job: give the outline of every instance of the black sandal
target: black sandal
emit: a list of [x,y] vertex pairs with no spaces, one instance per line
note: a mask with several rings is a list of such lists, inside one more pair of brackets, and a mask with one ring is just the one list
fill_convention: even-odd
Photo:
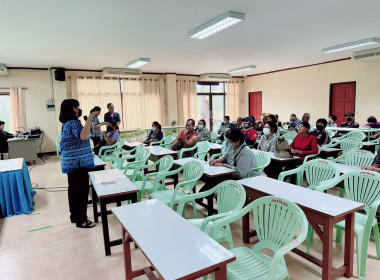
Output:
[[84,225],[82,223],[76,224],[76,227],[81,228],[92,228],[96,226],[96,224],[89,220],[87,220]]

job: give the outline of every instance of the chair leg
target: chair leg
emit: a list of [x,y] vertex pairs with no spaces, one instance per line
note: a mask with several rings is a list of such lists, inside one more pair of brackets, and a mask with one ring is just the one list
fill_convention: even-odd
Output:
[[345,194],[345,189],[341,188],[339,188],[339,197],[344,198]]
[[230,234],[227,238],[227,241],[229,246],[229,250],[233,249],[234,248],[232,236]]
[[379,232],[379,228],[377,223],[374,227],[373,225],[372,231],[373,230],[375,242],[377,255],[377,259],[379,259],[380,261],[380,247]]
[[[357,274],[359,279],[364,279],[365,271],[366,260],[367,256],[363,256],[363,252],[364,253],[362,249],[363,249],[363,233],[356,235],[357,254]],[[364,272],[363,269],[362,262],[364,261]]]
[[141,202],[142,197],[142,193],[140,190],[137,194],[137,201],[140,202]]
[[308,229],[306,241],[306,253],[309,254],[310,244],[314,243],[313,242],[314,231],[311,225],[309,223]]
[[191,202],[193,203],[192,204],[195,218],[198,218],[196,206],[196,204],[195,200]]
[[337,227],[336,238],[336,243],[341,243],[342,241],[342,236],[343,234],[342,229],[338,228]]

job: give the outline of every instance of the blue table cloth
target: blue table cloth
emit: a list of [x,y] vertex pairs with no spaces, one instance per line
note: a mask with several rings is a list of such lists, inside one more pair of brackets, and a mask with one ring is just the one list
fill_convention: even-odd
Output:
[[22,169],[0,172],[0,209],[1,211],[0,216],[5,217],[5,216],[10,217],[14,215],[29,214],[33,212],[33,196],[36,192],[32,188],[32,186],[27,166],[23,158]]

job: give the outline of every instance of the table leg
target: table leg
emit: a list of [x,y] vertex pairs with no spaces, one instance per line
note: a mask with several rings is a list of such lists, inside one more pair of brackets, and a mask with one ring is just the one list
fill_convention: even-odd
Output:
[[132,274],[132,264],[131,260],[130,243],[130,238],[127,236],[126,231],[123,226],[122,228],[122,239],[123,243],[124,259],[125,277],[125,279],[133,279]]
[[333,223],[331,219],[329,219],[326,224],[323,225],[323,243],[322,264],[322,279],[333,279],[332,255],[333,231]]
[[179,180],[178,177],[178,173],[177,173],[173,175],[174,183],[174,187],[178,184]]
[[215,271],[215,279],[220,280],[226,280],[227,278],[227,274],[226,265],[224,265],[220,267]]
[[353,264],[354,242],[354,224],[355,214],[354,212],[348,215],[347,216],[345,222],[345,239],[344,260],[344,264],[346,267],[345,277],[350,278],[352,277],[353,273]]
[[242,219],[242,231],[243,241],[245,244],[249,244],[250,240],[249,235],[249,230],[250,226],[249,213],[245,215],[244,215]]
[[95,191],[93,186],[91,186],[92,198],[93,210],[94,222],[97,223],[98,223],[98,219],[97,202],[97,195]]
[[207,204],[208,216],[210,216],[214,214],[213,201],[214,197],[213,193],[211,196],[210,194],[207,198]]
[[111,249],[109,236],[108,221],[107,214],[106,203],[103,202],[101,198],[100,200],[101,214],[102,222],[103,234],[104,240],[105,252],[106,256],[111,255]]

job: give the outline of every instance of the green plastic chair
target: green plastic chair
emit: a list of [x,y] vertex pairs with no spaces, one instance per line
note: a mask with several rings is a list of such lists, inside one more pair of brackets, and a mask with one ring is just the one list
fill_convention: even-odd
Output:
[[231,180],[227,180],[219,184],[210,190],[188,195],[181,200],[178,205],[177,213],[184,216],[184,207],[187,202],[191,202],[197,199],[204,198],[217,192],[217,208],[218,214],[212,215],[205,218],[195,219],[189,219],[188,221],[203,231],[219,243],[228,242],[229,248],[233,248],[233,241],[230,226],[222,227],[213,230],[212,235],[210,235],[210,229],[217,220],[224,218],[239,210],[244,206],[246,199],[246,193],[243,186],[235,181]]
[[124,150],[126,151],[121,150],[116,154],[116,158],[114,162],[112,163],[111,168],[113,169],[117,169],[115,168],[122,170],[126,167],[127,163],[126,161],[129,160],[136,160],[136,159],[140,153],[145,149],[144,144],[141,144],[130,150]]
[[58,136],[57,136],[55,141],[56,145],[56,149],[57,157],[60,157],[60,152],[61,152],[60,148],[61,134],[60,132]]
[[[240,279],[281,280],[289,277],[288,271],[285,262],[284,255],[299,245],[305,240],[307,232],[307,220],[305,215],[301,209],[295,203],[279,197],[267,196],[255,200],[241,210],[216,221],[209,231],[213,235],[213,231],[226,226],[232,222],[241,218],[245,215],[253,211],[253,220],[259,242],[251,249],[247,247],[241,247],[230,250],[236,257],[235,261],[227,265],[227,279],[234,280]],[[261,252],[264,249],[270,249],[274,254],[273,258]]]
[[335,147],[339,145],[342,150],[343,153],[345,153],[351,150],[356,149],[361,149],[363,146],[363,141],[356,138],[346,138],[342,140],[341,140],[338,142],[330,144],[325,145],[324,147],[330,148]]
[[162,142],[163,144],[166,137],[165,136],[164,137],[165,133],[166,132],[162,131],[163,135],[162,139],[158,141],[152,142],[149,143],[149,146],[153,146],[156,145],[161,146]]
[[247,174],[247,179],[251,173],[257,171],[260,173],[262,173],[265,168],[270,164],[271,160],[271,158],[269,154],[265,152],[257,150],[252,150],[252,152],[256,159],[258,167],[252,168]]
[[178,159],[182,159],[185,152],[189,152],[194,150],[197,149],[197,152],[192,156],[195,158],[197,158],[203,160],[205,159],[210,149],[210,144],[206,141],[201,141],[203,142],[199,142],[193,147],[187,148],[183,148],[181,149],[179,154]]
[[316,159],[306,162],[297,168],[288,171],[280,172],[278,179],[280,181],[284,181],[285,177],[296,173],[297,177],[296,184],[299,186],[303,186],[303,181],[304,173],[307,181],[308,188],[313,190],[322,182],[336,178],[340,176],[340,171],[338,167],[335,163],[328,160],[320,159]]
[[286,132],[284,135],[280,136],[287,140],[292,140],[292,142],[297,135],[297,133],[293,131],[288,131],[290,132]]
[[368,137],[363,132],[359,131],[351,131],[346,134],[340,137],[335,137],[335,139],[344,140],[342,139],[349,138],[354,138],[358,139],[362,141]]
[[169,149],[169,148],[171,144],[171,143],[177,138],[171,135],[169,135],[165,137],[163,142],[159,145],[162,147]]
[[[354,230],[356,239],[357,253],[357,263],[358,279],[365,279],[366,269],[367,254],[370,236],[372,230],[374,234],[377,256],[380,261],[380,253],[379,230],[376,217],[375,216],[380,203],[380,173],[364,170],[359,170],[357,171],[352,171],[342,175],[341,177],[331,180],[317,187],[316,190],[323,191],[333,187],[343,181],[345,190],[348,199],[364,204],[364,208],[365,214],[359,213],[355,213],[355,223]],[[342,240],[342,232],[345,228],[345,224],[343,221],[334,225],[337,229],[336,243],[340,243]],[[307,244],[309,244],[311,239],[308,235]]]
[[121,151],[124,144],[124,142],[120,140],[118,140],[115,144],[107,146],[104,146],[100,148],[98,155],[104,162],[109,161],[113,163],[118,159],[118,155],[120,151]]
[[[376,144],[380,143],[380,136],[379,138],[371,140],[368,140],[368,143],[378,143]],[[379,148],[379,145],[375,146],[375,153],[377,153]]]
[[219,139],[218,138],[217,133],[213,132],[210,132],[211,136],[211,143],[221,144],[221,140]]
[[[203,164],[195,160],[188,162],[176,170],[160,173],[157,175],[156,180],[159,182],[163,182],[167,176],[171,176],[183,171],[182,181],[177,184],[173,190],[169,190],[163,189],[164,185],[160,184],[154,184],[150,198],[155,198],[160,200],[167,205],[172,208],[177,204],[184,198],[190,194],[193,194],[193,190],[197,182],[203,174],[204,170]],[[192,203],[195,217],[197,217],[197,212],[195,202],[193,199]]]
[[[149,149],[144,149],[136,156],[135,161],[129,162],[126,163],[125,167],[122,167],[121,169],[126,176],[130,178],[133,176],[135,168],[139,166],[146,165],[151,154],[151,150]],[[143,173],[142,172],[138,175],[142,176]]]
[[315,158],[319,155],[321,151],[321,147],[318,145],[317,144],[318,148],[318,152],[317,154],[307,155],[304,160],[304,162],[306,162],[310,160],[311,159]]
[[340,163],[352,166],[359,167],[368,166],[372,165],[375,156],[372,152],[363,150],[351,150],[344,154],[343,154],[337,158],[332,160],[333,162]]
[[[137,197],[138,202],[140,202],[142,197],[142,193],[144,193],[146,198],[149,198],[149,193],[151,193],[154,188],[154,184],[160,184],[162,183],[155,180],[148,180],[153,177],[157,178],[157,174],[169,171],[173,165],[173,157],[168,155],[163,157],[159,160],[152,164],[136,166],[133,173],[132,180],[133,183],[139,190]],[[144,174],[144,170],[148,170],[150,168],[156,168],[158,164],[158,171],[152,173]]]
[[215,160],[219,158],[219,157],[223,155],[220,153],[216,154],[213,154],[210,158],[210,160]]
[[283,131],[287,131],[289,126],[286,124],[285,123],[282,127]]
[[332,138],[336,133],[334,131],[327,129],[325,131],[329,136],[330,139],[332,139]]

